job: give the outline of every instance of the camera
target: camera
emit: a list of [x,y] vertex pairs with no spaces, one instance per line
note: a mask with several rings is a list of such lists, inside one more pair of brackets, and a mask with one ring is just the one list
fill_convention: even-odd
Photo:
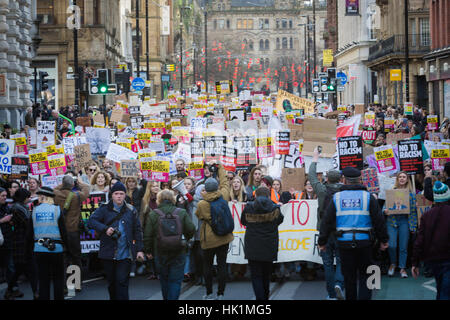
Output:
[[114,240],[118,240],[121,236],[121,232],[119,230],[115,229],[114,230],[112,234],[111,233],[111,238]]
[[56,247],[54,242],[50,239],[45,239],[42,243],[42,245],[50,251],[54,251]]
[[217,164],[213,164],[209,165],[205,164],[205,168],[209,168],[207,169],[211,172],[211,176],[214,178],[218,177],[217,176],[218,170],[218,168]]

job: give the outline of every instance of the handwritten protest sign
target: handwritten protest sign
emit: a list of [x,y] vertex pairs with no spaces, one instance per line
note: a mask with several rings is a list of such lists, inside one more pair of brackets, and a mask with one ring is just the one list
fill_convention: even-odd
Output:
[[135,177],[135,178],[139,177],[140,169],[140,164],[139,160],[134,159],[136,160],[121,160],[120,165],[120,175],[123,177]]
[[83,144],[74,147],[74,151],[76,164],[79,169],[84,168],[89,165],[92,160],[92,158],[89,144]]
[[46,143],[49,142],[53,144],[55,144],[56,138],[56,128],[55,121],[37,121],[37,146],[38,148],[42,147],[42,143]]

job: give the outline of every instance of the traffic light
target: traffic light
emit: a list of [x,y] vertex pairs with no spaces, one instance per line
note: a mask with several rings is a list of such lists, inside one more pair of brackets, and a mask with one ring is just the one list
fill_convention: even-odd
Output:
[[106,69],[99,69],[98,72],[98,89],[100,94],[106,94],[108,91],[108,70]]
[[332,93],[336,92],[337,84],[336,78],[329,78],[328,81],[328,85],[327,89],[328,89],[327,91],[331,93]]
[[39,71],[39,91],[44,91],[48,90],[48,79],[45,78],[48,77],[48,73],[47,72]]
[[319,93],[320,91],[320,80],[318,79],[314,79],[312,80],[313,88],[313,93]]
[[129,72],[124,72],[123,75],[122,81],[123,87],[123,91],[127,93],[131,92],[130,91],[130,77],[131,73]]
[[201,81],[197,81],[196,84],[197,89],[197,93],[200,93],[201,91],[201,85],[202,85]]
[[332,79],[336,78],[336,68],[329,68],[327,69],[328,77],[328,78]]
[[321,90],[319,91],[323,93],[328,91],[329,79],[326,77],[320,77],[320,88]]

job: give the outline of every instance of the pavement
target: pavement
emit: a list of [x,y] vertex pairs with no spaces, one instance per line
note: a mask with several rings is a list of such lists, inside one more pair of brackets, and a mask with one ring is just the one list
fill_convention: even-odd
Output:
[[[398,274],[394,277],[382,276],[381,281],[381,289],[373,291],[373,300],[435,300],[436,294],[436,286],[434,278],[428,278],[421,276],[416,280],[411,276],[405,279],[401,278]],[[288,280],[281,282],[271,282],[270,287],[270,300],[325,300],[327,294],[323,277],[323,273],[319,272],[316,281],[302,281],[300,277],[295,274]],[[137,276],[130,279],[129,292],[130,296],[130,300],[162,300],[159,281],[157,280],[148,280],[146,276]],[[75,297],[66,297],[66,300],[108,300],[107,283],[103,277],[99,277],[83,281],[82,286],[82,292],[76,293]],[[244,278],[243,280],[227,282],[225,293],[225,300],[254,300],[255,298],[250,279]],[[180,300],[201,300],[205,292],[204,286],[196,286],[191,283],[183,283]],[[32,294],[31,289],[28,283],[25,281],[19,284],[20,290],[26,295],[16,300],[32,300]],[[3,282],[0,286],[0,299],[4,299],[3,298],[7,285]],[[214,283],[214,290],[217,290],[217,283]]]

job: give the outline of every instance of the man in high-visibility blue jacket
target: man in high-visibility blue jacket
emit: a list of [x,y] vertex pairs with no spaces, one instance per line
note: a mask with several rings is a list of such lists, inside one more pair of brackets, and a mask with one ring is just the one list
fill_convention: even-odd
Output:
[[371,300],[371,291],[366,284],[368,276],[367,269],[372,263],[372,246],[375,238],[379,240],[381,250],[385,250],[388,246],[388,237],[386,225],[377,201],[366,189],[361,183],[361,171],[355,168],[347,167],[342,170],[344,177],[344,185],[339,192],[335,193],[326,211],[320,226],[320,232],[318,242],[319,249],[325,251],[328,238],[331,232],[335,232],[340,253],[342,270],[344,277],[346,300]]

